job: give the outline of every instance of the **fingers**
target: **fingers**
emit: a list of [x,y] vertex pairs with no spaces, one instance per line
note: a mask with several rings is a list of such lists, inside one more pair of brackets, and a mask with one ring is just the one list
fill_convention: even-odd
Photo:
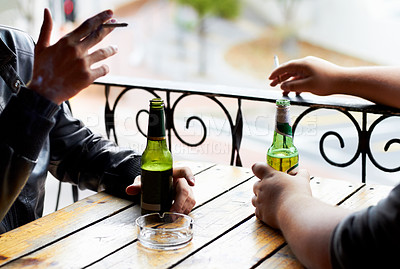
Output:
[[83,47],[86,50],[92,47],[101,41],[110,33],[115,29],[111,27],[109,27],[107,28],[99,26],[97,29],[90,33],[87,37],[82,40],[81,44]]
[[177,179],[176,195],[174,203],[169,211],[173,212],[177,212],[187,214],[191,211],[195,204],[195,200],[194,197],[193,192],[187,181],[183,178],[178,178],[180,179]]
[[312,83],[312,79],[310,78],[305,78],[303,79],[296,79],[284,82],[281,84],[281,88],[284,92],[288,92],[293,91],[298,92],[298,93],[306,91],[306,89],[311,87],[310,84]]
[[99,49],[97,50],[88,56],[88,61],[90,66],[91,65],[98,62],[108,58],[114,55],[118,52],[118,47],[116,46],[108,46],[110,47]]
[[186,167],[179,167],[173,169],[173,175],[174,179],[183,178],[185,178],[187,182],[190,186],[194,186],[195,184],[195,178],[190,168]]
[[40,32],[36,47],[35,48],[36,53],[40,53],[42,51],[46,48],[50,46],[50,41],[53,24],[50,12],[46,7],[44,10],[44,14],[43,23]]
[[[74,42],[78,42],[84,38],[88,36],[93,32],[98,29],[100,25],[111,19],[112,15],[113,17],[113,12],[110,10],[106,10],[88,19],[84,22],[76,29],[72,32],[71,32],[69,36]],[[104,30],[104,29],[99,32],[105,33],[109,33],[112,29],[111,27],[110,29]]]
[[141,189],[141,177],[139,176],[138,175],[135,179],[133,184],[129,185],[126,189],[126,193],[129,195],[136,195],[140,193]]
[[90,79],[89,79],[90,81],[94,81],[99,78],[104,76],[109,73],[109,67],[106,65],[101,65],[100,67],[93,69],[90,71],[91,75]]
[[174,203],[171,208],[171,212],[178,212],[182,213],[187,214],[191,211],[195,204],[195,200],[194,197],[193,192],[190,186],[195,186],[195,179],[193,174],[189,167],[179,167],[173,169],[173,175],[175,183],[176,189],[176,195]]
[[271,83],[270,84],[271,86],[275,86],[297,75],[294,73],[284,73],[278,76],[273,78]]

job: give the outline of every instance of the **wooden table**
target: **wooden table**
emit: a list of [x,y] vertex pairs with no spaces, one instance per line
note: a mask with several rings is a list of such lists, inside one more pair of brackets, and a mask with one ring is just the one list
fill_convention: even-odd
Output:
[[[0,268],[152,268],[165,268],[169,267],[186,268],[302,268],[301,264],[295,258],[279,231],[273,230],[259,221],[254,215],[254,208],[251,203],[252,187],[256,179],[249,168],[241,168],[208,163],[178,162],[175,166],[189,166],[196,175],[196,187],[194,188],[197,204],[191,214],[195,221],[193,240],[185,247],[178,250],[168,251],[151,250],[144,247],[137,241],[137,229],[134,221],[140,214],[140,207],[131,202],[102,193],[98,193],[19,228],[0,236]],[[313,178],[311,183],[314,196],[328,203],[355,209],[366,207],[375,203],[387,195],[391,188],[386,186],[371,186],[324,178]]]

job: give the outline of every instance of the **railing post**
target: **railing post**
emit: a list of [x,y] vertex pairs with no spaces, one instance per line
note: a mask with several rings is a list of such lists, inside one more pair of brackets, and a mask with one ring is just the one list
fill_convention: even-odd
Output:
[[241,100],[242,99],[238,98],[238,110],[237,112],[235,125],[233,131],[234,143],[233,148],[234,146],[234,151],[236,158],[235,165],[238,166],[242,166],[242,163],[240,155],[240,149],[243,133],[243,117],[241,107]]
[[367,131],[367,114],[366,112],[362,112],[362,128],[360,136],[360,142],[361,162],[361,175],[362,183],[366,183],[366,157],[369,150],[369,141],[370,141],[368,132]]
[[115,134],[115,126],[114,115],[114,111],[111,110],[109,102],[110,86],[111,85],[105,85],[105,99],[106,97],[105,106],[105,110],[104,114],[105,120],[105,126],[107,138],[110,139],[111,134],[111,130],[113,130],[114,136],[114,142],[118,144],[117,138]]
[[171,137],[172,127],[172,114],[170,100],[170,92],[166,92],[166,106],[165,108],[166,122],[165,126],[167,134],[168,146],[170,150],[171,152],[172,150],[172,141]]

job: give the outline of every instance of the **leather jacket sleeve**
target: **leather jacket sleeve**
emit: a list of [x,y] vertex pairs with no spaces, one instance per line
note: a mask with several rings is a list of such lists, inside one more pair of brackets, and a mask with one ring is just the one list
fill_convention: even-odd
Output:
[[133,199],[124,193],[127,186],[133,183],[135,177],[140,174],[140,155],[131,150],[119,148],[115,143],[91,132],[82,122],[72,117],[69,107],[64,102],[60,110],[56,116],[56,124],[50,134],[50,145],[51,151],[49,171],[60,180],[78,185],[79,189],[90,189],[96,191],[100,191],[104,190],[112,194],[128,199]]
[[22,87],[18,95],[12,97],[0,116],[0,124],[1,128],[0,137],[0,220],[2,220],[20,193],[30,175],[33,168],[44,143],[54,123],[53,115],[59,109],[58,106],[27,89]]

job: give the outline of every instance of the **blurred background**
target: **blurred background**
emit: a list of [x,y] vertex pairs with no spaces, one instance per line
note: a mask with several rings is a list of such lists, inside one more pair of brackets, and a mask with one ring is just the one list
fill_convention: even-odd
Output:
[[[267,77],[273,69],[273,55],[278,55],[281,62],[310,55],[314,55],[344,66],[375,65],[397,65],[400,60],[400,37],[395,31],[400,28],[400,2],[396,0],[170,0],[16,0],[12,1],[0,0],[0,24],[8,25],[27,31],[37,40],[43,17],[43,10],[46,6],[51,10],[54,22],[52,41],[56,41],[88,18],[105,9],[112,9],[118,21],[130,23],[127,28],[116,29],[98,46],[115,45],[119,46],[119,54],[105,61],[110,67],[110,75],[163,80],[182,81],[215,85],[226,85],[263,90],[280,90],[269,86]],[[360,182],[360,159],[347,168],[332,167],[323,160],[319,153],[318,143],[322,134],[333,129],[347,138],[345,148],[341,149],[337,140],[326,140],[325,148],[329,157],[338,162],[344,162],[351,159],[357,148],[357,132],[348,118],[336,111],[319,110],[310,114],[302,121],[297,130],[295,143],[300,152],[301,166],[309,170],[312,175],[345,179]],[[209,129],[207,142],[201,147],[192,150],[175,143],[172,150],[175,159],[204,160],[228,164],[230,157],[230,136],[226,118],[218,106],[205,98],[198,97],[186,99],[178,114],[184,119],[196,114],[206,122]],[[243,165],[249,168],[255,161],[265,161],[265,154],[272,141],[275,115],[274,105],[257,102],[244,102],[242,107],[244,115],[244,137],[241,150]],[[133,120],[139,109],[147,108],[150,95],[144,95],[132,94],[125,97],[116,115],[117,126],[120,123],[120,145],[142,151],[146,141],[138,132]],[[95,131],[104,133],[104,91],[99,87],[91,86],[71,100],[74,115]],[[387,140],[398,137],[398,118],[384,120],[375,130],[371,145],[375,158],[387,167],[397,167],[400,147],[394,143],[386,153],[383,148]],[[382,173],[368,161],[367,182],[393,185],[399,183],[399,173]],[[48,181],[45,213],[53,212],[58,184],[53,178]],[[63,187],[60,208],[71,202],[70,187]],[[190,138],[203,135],[200,129],[195,126],[185,135]],[[222,100],[229,110],[236,111],[236,101],[227,99]],[[292,107],[292,117],[298,115],[304,109]],[[93,192],[81,191],[80,199]],[[353,114],[357,119],[361,115]]]

